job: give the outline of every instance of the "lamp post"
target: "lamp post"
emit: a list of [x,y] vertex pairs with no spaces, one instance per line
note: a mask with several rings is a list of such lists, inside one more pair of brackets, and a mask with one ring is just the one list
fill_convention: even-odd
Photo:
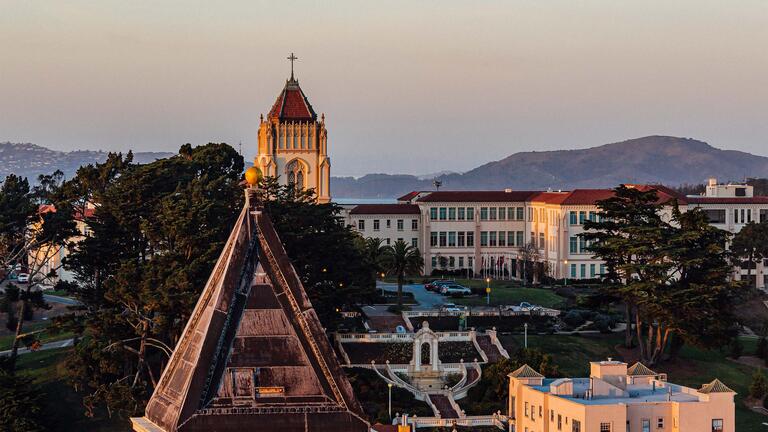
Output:
[[388,383],[388,412],[390,420],[391,422],[392,418],[392,413],[391,415],[392,407],[392,383]]
[[528,323],[524,323],[524,348],[527,349],[528,347],[528,341],[527,337]]
[[564,277],[564,285],[567,286],[568,280],[568,261],[566,258],[564,261],[565,268]]
[[490,278],[486,278],[486,282],[487,286],[486,287],[487,301],[487,305],[490,305],[490,294],[491,290],[490,285]]
[[385,292],[384,285],[383,286],[385,274],[384,272],[381,272],[380,275],[381,280],[382,284],[381,283],[382,294],[382,298],[386,297],[385,296]]

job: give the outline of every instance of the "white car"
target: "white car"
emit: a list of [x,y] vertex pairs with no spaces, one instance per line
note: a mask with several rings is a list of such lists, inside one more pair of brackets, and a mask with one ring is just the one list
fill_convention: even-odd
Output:
[[29,274],[27,273],[20,273],[17,278],[18,283],[28,283],[29,281]]
[[441,294],[446,295],[471,295],[472,293],[471,289],[457,284],[450,284],[448,285],[443,285],[441,288]]
[[467,307],[462,305],[457,305],[453,303],[446,303],[441,306],[442,311],[447,312],[465,312],[467,309]]

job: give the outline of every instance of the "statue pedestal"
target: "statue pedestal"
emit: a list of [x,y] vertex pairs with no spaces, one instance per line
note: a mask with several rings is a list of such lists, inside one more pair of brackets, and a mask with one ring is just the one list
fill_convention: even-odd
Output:
[[421,365],[422,370],[420,371],[409,370],[409,376],[413,385],[423,391],[429,391],[440,390],[445,385],[441,378],[441,374],[439,370],[433,370],[427,365]]

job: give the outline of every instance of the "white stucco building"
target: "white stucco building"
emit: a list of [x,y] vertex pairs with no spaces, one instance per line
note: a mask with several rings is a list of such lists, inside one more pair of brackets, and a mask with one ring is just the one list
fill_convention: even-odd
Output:
[[[400,238],[420,248],[425,262],[424,274],[431,274],[434,269],[465,270],[469,274],[497,277],[521,277],[523,247],[535,248],[537,260],[553,278],[596,279],[605,271],[604,264],[587,251],[587,243],[580,236],[585,221],[597,217],[597,202],[613,195],[612,189],[576,189],[569,191],[520,191],[507,189],[499,191],[459,191],[413,192],[398,198],[397,204],[367,204],[351,207],[346,213],[347,222],[366,237],[379,237],[388,245]],[[671,218],[671,203],[676,199],[683,211],[697,207],[704,209],[713,225],[736,234],[749,220],[758,222],[768,220],[768,197],[755,196],[750,185],[720,184],[711,178],[705,193],[699,196],[685,196],[667,187],[656,185],[632,185],[645,190],[656,188],[661,203],[666,203],[662,217]],[[751,276],[756,279],[758,287],[768,287],[768,263],[762,262],[752,269]],[[744,279],[747,274],[746,268],[737,272]]]

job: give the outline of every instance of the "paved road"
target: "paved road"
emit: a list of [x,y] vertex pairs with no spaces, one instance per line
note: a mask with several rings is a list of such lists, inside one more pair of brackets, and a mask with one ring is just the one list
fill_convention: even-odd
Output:
[[[66,340],[44,343],[37,351],[61,348],[72,346],[74,342],[74,339],[66,339]],[[24,347],[18,349],[18,355],[22,355],[31,352],[28,348]],[[0,351],[0,357],[10,355],[11,350],[6,350],[4,351]]]
[[72,306],[80,305],[82,303],[75,299],[64,297],[44,294],[43,296],[44,300],[48,302],[59,303]]
[[[446,297],[431,291],[427,291],[422,284],[411,284],[403,286],[403,291],[413,293],[414,295],[414,299],[420,304],[411,308],[415,310],[424,310],[433,309],[445,303]],[[388,283],[377,281],[377,289],[385,288],[386,290],[397,291],[397,284],[393,283]]]

